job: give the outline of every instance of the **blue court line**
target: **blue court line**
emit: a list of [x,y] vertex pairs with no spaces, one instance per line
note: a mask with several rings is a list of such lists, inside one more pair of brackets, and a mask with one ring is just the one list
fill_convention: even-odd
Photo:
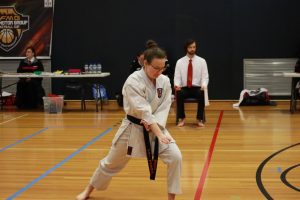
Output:
[[0,153],[7,149],[20,143],[31,138],[32,137],[41,133],[49,129],[47,126],[46,128],[45,128],[34,133],[25,137],[25,138],[19,140],[14,143],[11,144],[6,146],[6,147],[0,149]]
[[83,146],[73,153],[57,164],[53,167],[48,170],[40,176],[32,181],[24,187],[9,197],[8,196],[7,200],[11,200],[15,198],[28,189],[33,185],[45,177],[53,171],[71,159],[86,148],[95,142],[100,138],[106,134],[113,129],[111,128],[109,128],[93,139]]

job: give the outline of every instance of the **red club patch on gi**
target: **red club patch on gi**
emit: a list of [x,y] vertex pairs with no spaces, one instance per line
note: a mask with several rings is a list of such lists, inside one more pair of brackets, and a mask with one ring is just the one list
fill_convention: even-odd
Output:
[[161,88],[157,88],[158,99],[159,98],[161,98],[163,89]]

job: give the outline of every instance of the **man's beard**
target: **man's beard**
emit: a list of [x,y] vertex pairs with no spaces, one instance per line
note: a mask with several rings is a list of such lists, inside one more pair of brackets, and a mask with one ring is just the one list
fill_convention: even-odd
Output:
[[187,52],[190,56],[194,56],[195,55],[195,51],[189,51]]

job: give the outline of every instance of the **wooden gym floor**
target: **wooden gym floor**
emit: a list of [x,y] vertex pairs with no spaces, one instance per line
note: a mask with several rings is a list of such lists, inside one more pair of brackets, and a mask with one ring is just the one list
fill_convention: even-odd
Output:
[[[232,108],[233,102],[217,101],[212,103],[206,110],[207,122],[205,128],[197,128],[194,124],[195,104],[186,104],[187,116],[187,123],[185,127],[179,128],[175,126],[175,108],[171,108],[167,126],[170,132],[176,140],[183,156],[182,186],[183,194],[177,196],[177,200],[215,200],[274,199],[279,200],[300,199],[300,110],[294,114],[289,114],[289,102],[278,102],[278,106],[242,107],[238,109]],[[83,190],[101,158],[107,154],[116,131],[124,115],[123,110],[113,102],[105,105],[103,111],[96,113],[93,105],[88,105],[88,111],[80,112],[78,103],[69,103],[62,114],[48,114],[41,111],[30,112],[26,111],[18,111],[13,108],[5,108],[0,115],[0,199],[40,200],[47,199],[57,200],[74,199],[77,194]],[[90,199],[97,200],[160,200],[167,199],[166,192],[166,166],[159,160],[156,182],[149,180],[146,159],[132,159],[124,170],[114,177],[107,191],[95,191]]]

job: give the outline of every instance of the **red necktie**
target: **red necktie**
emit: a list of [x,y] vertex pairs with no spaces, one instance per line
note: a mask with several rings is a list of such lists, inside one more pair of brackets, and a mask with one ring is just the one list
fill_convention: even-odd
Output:
[[188,88],[192,87],[192,83],[193,73],[192,61],[190,58],[188,66],[187,81],[187,86]]

